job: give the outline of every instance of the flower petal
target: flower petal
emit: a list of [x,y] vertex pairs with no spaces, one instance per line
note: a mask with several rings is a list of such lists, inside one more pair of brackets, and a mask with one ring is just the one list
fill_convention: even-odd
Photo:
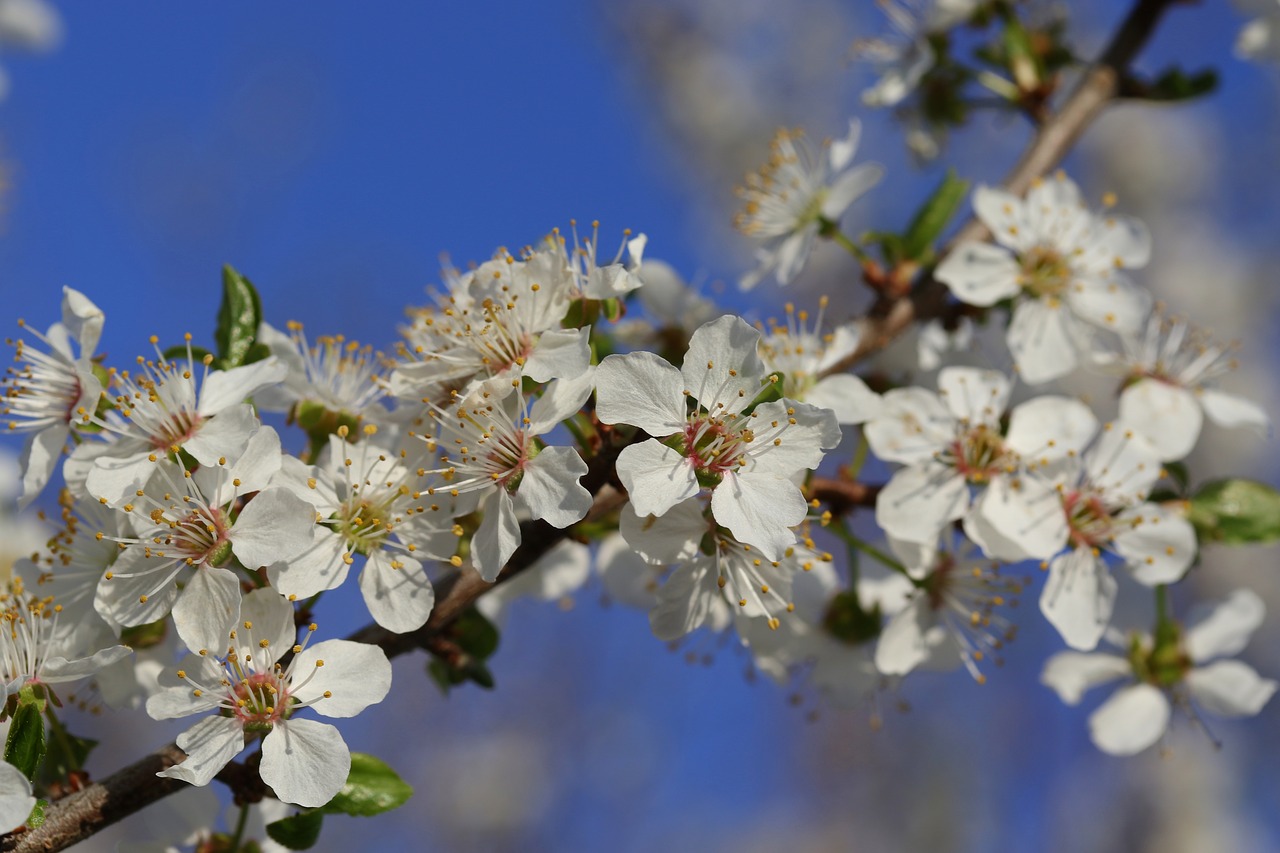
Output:
[[297,556],[311,547],[315,526],[315,509],[283,487],[273,487],[257,493],[245,506],[229,534],[234,554],[246,568],[252,570]]
[[728,528],[739,541],[757,548],[767,560],[779,560],[785,550],[795,544],[795,535],[791,528],[801,523],[806,516],[808,507],[798,487],[788,479],[774,474],[749,472],[738,474],[729,472],[713,491],[711,505],[716,522]]
[[229,633],[240,620],[241,593],[238,577],[228,569],[206,566],[198,569],[188,576],[187,584],[174,604],[172,613],[179,636],[190,650],[198,652],[203,649],[218,653],[225,650],[230,639]]
[[1108,654],[1088,654],[1076,652],[1061,652],[1054,655],[1046,662],[1040,677],[1041,683],[1055,691],[1063,702],[1069,705],[1079,704],[1086,690],[1132,674],[1132,666],[1125,658]]
[[1184,388],[1154,379],[1143,379],[1125,388],[1120,397],[1119,414],[1121,423],[1127,428],[1133,429],[1149,441],[1162,460],[1171,461],[1183,459],[1194,447],[1202,427],[1203,413],[1195,395]]
[[1113,610],[1118,585],[1101,559],[1095,557],[1089,547],[1080,547],[1054,558],[1050,563],[1049,574],[1040,599],[1040,607],[1047,620],[1055,627],[1069,646],[1080,651],[1089,651],[1095,648],[1106,628]]
[[687,422],[683,392],[684,380],[680,371],[654,353],[638,352],[625,355],[609,355],[595,370],[597,414],[602,422],[610,424],[626,423],[644,430],[652,436],[661,437],[680,431]]
[[304,807],[320,807],[328,802],[345,786],[351,765],[350,752],[338,730],[332,725],[311,720],[294,718],[278,722],[262,743],[261,777],[281,801]]
[[699,487],[693,467],[683,455],[652,438],[640,444],[627,447],[620,453],[616,466],[619,478],[627,490],[632,504],[639,515],[662,515],[677,503],[698,494]]
[[1171,711],[1168,701],[1160,690],[1149,684],[1137,684],[1120,689],[1088,718],[1091,738],[1099,749],[1109,754],[1123,756],[1132,755],[1142,751],[1157,742],[1167,727]]
[[1250,716],[1259,713],[1276,691],[1278,685],[1276,681],[1262,678],[1248,665],[1236,660],[1221,660],[1204,667],[1193,668],[1186,674],[1185,679],[1193,699],[1205,710],[1218,716],[1231,717]]
[[1127,566],[1136,580],[1147,586],[1174,583],[1184,575],[1196,557],[1198,546],[1195,530],[1181,513],[1153,503],[1144,503],[1121,514],[1117,519],[1117,524],[1122,526],[1121,531],[1114,536],[1113,542],[1116,550],[1127,562]]
[[416,560],[407,556],[393,558],[384,551],[378,550],[369,556],[359,578],[359,586],[370,614],[379,625],[395,633],[407,633],[421,627],[427,620],[434,605],[434,589],[421,564]]
[[1218,425],[1230,428],[1244,426],[1250,427],[1265,435],[1270,427],[1269,415],[1263,409],[1251,401],[1216,389],[1202,388],[1199,393],[1199,400],[1209,418]]
[[1019,280],[1020,268],[1014,256],[1006,249],[987,243],[965,242],[952,251],[935,270],[935,277],[948,286],[954,296],[964,303],[980,306],[990,306],[1021,293]]
[[524,375],[538,382],[548,382],[554,379],[579,377],[590,364],[589,336],[591,327],[574,329],[560,329],[543,332],[523,368]]
[[210,417],[243,402],[265,387],[283,382],[288,374],[287,365],[273,355],[260,361],[223,371],[214,371],[205,378],[200,390],[198,413],[203,417]]
[[369,706],[381,702],[389,692],[392,680],[392,668],[382,648],[363,643],[334,639],[309,646],[298,654],[294,664],[295,680],[306,680],[292,693],[300,702],[309,703],[316,712],[331,717],[342,718],[355,716]]
[[949,367],[943,369],[938,376],[938,396],[943,400],[954,417],[973,426],[984,424],[995,427],[1007,408],[1012,384],[1002,372],[968,367]]
[[838,222],[852,203],[879,183],[884,174],[884,167],[875,163],[864,163],[840,175],[831,185],[822,203],[821,210],[823,218]]
[[1077,322],[1064,304],[1055,300],[1030,299],[1022,301],[1015,307],[1006,338],[1021,379],[1028,384],[1040,384],[1070,373],[1076,367],[1078,360],[1076,339],[1077,335],[1072,326]]
[[505,488],[499,487],[484,509],[483,519],[472,540],[472,561],[484,580],[494,582],[509,559],[521,542],[521,533],[512,498]]
[[233,718],[214,716],[205,718],[177,737],[177,744],[188,756],[183,762],[158,772],[156,776],[179,779],[198,786],[207,785],[219,771],[244,749],[244,731],[240,723]]
[[593,501],[592,495],[580,482],[581,477],[587,473],[588,467],[574,448],[549,446],[526,464],[517,492],[518,496],[529,509],[534,518],[545,520],[554,527],[562,529],[582,519],[591,508]]
[[1184,639],[1186,650],[1193,662],[1201,663],[1217,657],[1235,655],[1243,651],[1252,635],[1261,625],[1265,617],[1265,606],[1262,599],[1252,590],[1241,588],[1235,590],[1223,601],[1200,605],[1189,614]]
[[36,799],[32,794],[31,785],[21,771],[6,762],[0,762],[0,832],[7,832],[25,824],[36,804]]

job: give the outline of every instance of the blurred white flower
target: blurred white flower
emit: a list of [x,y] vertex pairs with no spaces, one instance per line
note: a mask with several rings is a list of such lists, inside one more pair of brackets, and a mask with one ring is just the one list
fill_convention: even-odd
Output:
[[745,291],[753,288],[766,276],[774,274],[781,285],[789,284],[804,267],[816,236],[825,223],[837,223],[851,204],[878,183],[884,172],[879,164],[851,165],[860,138],[861,124],[854,118],[844,139],[826,142],[816,155],[804,141],[802,132],[780,129],[775,136],[769,161],[756,172],[747,176],[746,185],[737,191],[744,200],[744,208],[735,216],[735,226],[744,234],[763,243],[756,251],[757,268],[741,278],[740,285]]

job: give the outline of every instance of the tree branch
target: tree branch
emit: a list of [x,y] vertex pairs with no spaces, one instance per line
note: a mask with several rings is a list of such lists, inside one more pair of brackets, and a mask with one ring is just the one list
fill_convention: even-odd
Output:
[[[1138,0],[1117,30],[1108,46],[1058,112],[1043,124],[1018,162],[1005,178],[1003,186],[1012,193],[1021,195],[1038,179],[1058,165],[1091,122],[1119,92],[1120,83],[1129,65],[1149,39],[1164,12],[1180,0]],[[874,303],[867,316],[857,350],[827,372],[841,372],[886,346],[906,331],[914,322],[942,316],[948,305],[948,288],[930,275],[909,296],[882,296]],[[988,230],[976,217],[968,219],[941,254],[963,242],[987,240],[991,235]]]

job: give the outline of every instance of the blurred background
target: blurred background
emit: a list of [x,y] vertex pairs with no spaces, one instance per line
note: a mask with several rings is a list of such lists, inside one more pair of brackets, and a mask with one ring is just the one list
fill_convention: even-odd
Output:
[[[1031,134],[1022,119],[981,115],[927,168],[914,164],[890,115],[860,106],[871,69],[850,60],[851,43],[887,29],[876,4],[843,0],[551,0],[535,4],[251,4],[57,3],[0,1],[0,322],[45,327],[57,318],[62,285],[83,290],[108,314],[100,351],[119,364],[147,351],[146,338],[210,340],[223,263],[232,263],[260,287],[267,318],[388,348],[407,305],[423,303],[445,253],[458,265],[534,241],[553,227],[600,219],[604,246],[629,227],[650,236],[646,257],[661,258],[752,319],[779,315],[786,299],[808,307],[830,293],[838,321],[867,301],[849,257],[825,244],[788,291],[767,282],[745,299],[733,284],[751,264],[751,246],[731,231],[735,183],[763,161],[776,126],[804,126],[815,139],[842,133],[851,114],[865,123],[859,158],[885,163],[887,180],[854,207],[847,230],[901,228],[948,164],[977,181],[998,182]],[[392,697],[341,727],[351,747],[387,758],[418,791],[408,806],[374,821],[331,817],[320,849],[529,850],[696,851],[1259,851],[1280,849],[1280,702],[1251,720],[1209,723],[1222,748],[1181,714],[1164,746],[1128,760],[1105,757],[1089,744],[1085,721],[1106,690],[1069,709],[1037,681],[1042,660],[1062,646],[1028,599],[1020,637],[983,687],[962,673],[912,676],[899,694],[882,696],[878,731],[867,709],[845,711],[756,677],[737,644],[704,635],[673,651],[652,637],[644,613],[606,604],[598,580],[559,603],[516,602],[506,615],[492,693],[465,686],[445,698],[425,676],[423,655],[397,659]],[[1216,67],[1222,80],[1217,94],[1184,106],[1118,105],[1091,128],[1066,165],[1093,200],[1115,190],[1121,211],[1144,218],[1154,235],[1154,261],[1138,277],[1175,311],[1242,343],[1240,371],[1227,384],[1260,400],[1276,418],[1277,235],[1280,231],[1280,79],[1275,68],[1235,60],[1231,47],[1243,20],[1228,4],[1211,0],[1173,8],[1138,67]],[[1280,564],[1276,549],[1208,550],[1189,582],[1175,589],[1175,607],[1246,584],[1265,597],[1273,616],[1243,655],[1266,677],[1280,674]],[[1275,443],[1207,426],[1192,474],[1242,474],[1277,482]],[[108,714],[91,768],[99,778],[167,741],[184,727]],[[1073,45],[1093,56],[1129,4],[1113,0],[1071,2]],[[323,637],[343,635],[368,620],[360,602],[332,596],[317,614]],[[0,546],[12,555],[42,537],[27,522],[0,518]],[[79,850],[108,850],[141,821],[87,841]],[[1068,387],[1099,402],[1113,389],[1087,380]],[[0,459],[0,499],[13,479]]]

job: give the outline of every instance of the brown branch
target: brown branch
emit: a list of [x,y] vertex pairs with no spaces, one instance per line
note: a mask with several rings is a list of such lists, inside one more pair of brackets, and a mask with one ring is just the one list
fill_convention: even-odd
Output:
[[[13,833],[0,840],[0,850],[58,852],[186,786],[185,782],[157,777],[155,773],[185,759],[185,755],[172,743],[155,753],[47,807],[45,822],[38,829]],[[1020,194],[1059,162],[1093,118],[1116,95],[1125,69],[1148,39],[1166,8],[1179,0],[1138,0],[1120,27],[1110,45],[1060,111],[1043,125],[1027,150],[1003,183],[1009,191]],[[443,630],[492,586],[474,572],[450,572],[436,583],[437,602],[426,625],[414,633],[396,636],[373,624],[353,634],[350,639],[378,644],[392,657],[419,648],[431,651],[439,644]],[[873,307],[859,349],[836,370],[845,369],[891,342],[916,320],[940,315],[947,303],[945,287],[930,278],[909,297],[879,300]],[[567,534],[541,521],[522,524],[522,544],[497,580],[503,581],[530,567]],[[602,515],[625,500],[617,490],[608,487],[619,447],[596,456],[583,484],[598,497],[592,513]],[[990,235],[981,223],[972,218],[956,235],[951,245],[967,240],[982,240]],[[846,482],[831,493],[844,493],[860,506],[868,494]]]
[[810,480],[807,490],[809,499],[816,499],[830,505],[837,515],[859,507],[874,507],[878,495],[883,486],[875,485],[841,478],[815,477]]
[[[1043,124],[1018,162],[1005,178],[1002,186],[1010,192],[1020,196],[1038,179],[1058,165],[1084,131],[1109,102],[1119,94],[1121,82],[1129,65],[1148,40],[1164,12],[1180,0],[1137,0],[1108,46],[1058,112]],[[872,305],[857,350],[827,372],[834,373],[843,371],[886,346],[906,331],[914,322],[943,316],[948,306],[948,289],[930,275],[908,296],[882,296]],[[986,240],[991,236],[988,230],[977,218],[970,218],[941,253],[964,242]]]

